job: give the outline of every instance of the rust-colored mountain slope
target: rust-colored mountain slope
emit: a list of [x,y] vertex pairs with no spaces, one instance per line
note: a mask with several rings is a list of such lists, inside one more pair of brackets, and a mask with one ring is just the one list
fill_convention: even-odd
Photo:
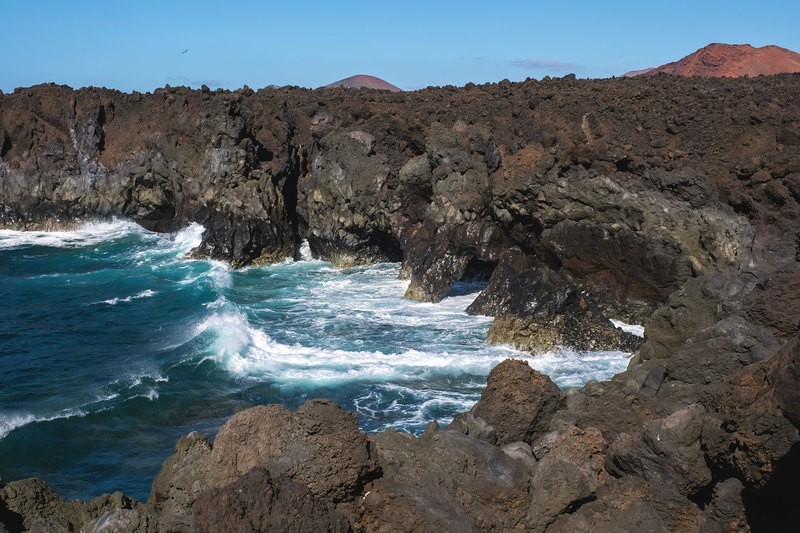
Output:
[[359,74],[335,82],[325,86],[329,88],[337,87],[358,88],[365,88],[382,90],[386,90],[394,92],[401,92],[400,88],[377,77],[367,75]]
[[760,47],[754,47],[748,44],[736,45],[713,43],[677,61],[654,68],[632,71],[625,74],[626,77],[664,73],[686,76],[713,77],[734,77],[766,75],[800,72],[800,54],[787,49],[772,45]]

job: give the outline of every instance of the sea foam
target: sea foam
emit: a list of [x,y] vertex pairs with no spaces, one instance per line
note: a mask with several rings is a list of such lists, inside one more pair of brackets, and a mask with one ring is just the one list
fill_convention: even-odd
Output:
[[115,220],[107,222],[93,222],[84,224],[73,230],[65,231],[26,231],[0,230],[0,249],[11,249],[24,247],[39,246],[57,248],[78,248],[91,246],[121,238],[132,233],[144,233],[145,230],[133,222],[121,220]]
[[157,291],[153,291],[148,289],[131,296],[121,298],[117,297],[110,299],[104,300],[97,303],[102,303],[110,305],[116,305],[121,302],[127,303],[137,299],[148,298],[155,296],[157,293]]
[[615,327],[620,329],[625,332],[639,337],[644,339],[644,326],[632,324],[628,324],[622,321],[615,319],[610,319],[610,321]]
[[12,431],[27,425],[34,423],[54,421],[54,420],[87,416],[87,412],[78,408],[69,408],[50,415],[35,415],[31,413],[4,413],[0,412],[0,441]]

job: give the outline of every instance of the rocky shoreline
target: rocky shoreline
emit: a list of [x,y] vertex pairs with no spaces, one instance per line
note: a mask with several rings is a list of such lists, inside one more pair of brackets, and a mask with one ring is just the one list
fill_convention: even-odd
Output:
[[[182,439],[156,479],[147,504],[116,494],[87,502],[64,502],[39,480],[15,481],[0,487],[0,529],[115,531],[259,530],[452,531],[774,531],[795,529],[800,415],[800,269],[800,75],[743,79],[699,79],[664,76],[602,80],[552,79],[395,93],[363,90],[290,88],[232,92],[167,88],[145,95],[47,85],[0,95],[0,227],[20,229],[56,227],[91,218],[126,217],[156,231],[171,231],[197,221],[207,229],[196,255],[226,260],[237,266],[292,258],[301,240],[338,266],[402,260],[411,300],[439,301],[459,279],[483,278],[489,282],[468,311],[495,316],[489,338],[535,352],[559,344],[584,349],[625,348],[637,352],[627,371],[611,380],[564,392],[520,362],[506,361],[491,373],[479,403],[444,429],[433,423],[420,438],[393,432],[360,434],[353,416],[324,401],[311,401],[292,413],[279,406],[258,407],[232,416],[212,442],[195,433]],[[645,342],[612,326],[610,318],[645,324]]]

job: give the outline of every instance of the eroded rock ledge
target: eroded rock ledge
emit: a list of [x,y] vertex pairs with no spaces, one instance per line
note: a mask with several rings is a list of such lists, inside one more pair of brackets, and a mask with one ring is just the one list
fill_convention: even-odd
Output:
[[786,531],[796,528],[800,401],[800,234],[800,76],[788,75],[754,79],[705,80],[664,77],[617,80],[546,80],[391,94],[367,91],[285,89],[228,93],[165,89],[148,96],[43,85],[0,96],[0,222],[4,227],[31,228],[107,216],[124,216],[163,232],[197,220],[208,229],[197,253],[241,265],[290,257],[301,240],[340,266],[402,258],[411,299],[438,301],[461,279],[483,276],[489,283],[469,311],[495,315],[490,337],[534,351],[557,343],[592,349],[635,345],[606,321],[611,317],[646,323],[645,339],[627,370],[610,381],[563,392],[521,362],[504,362],[493,371],[479,403],[444,429],[433,423],[420,438],[392,432],[366,436],[358,431],[354,418],[326,401],[312,401],[293,413],[277,406],[258,407],[231,417],[213,443],[196,433],[182,439],[156,480],[146,505],[117,494],[86,502],[64,502],[38,480],[15,481],[0,488],[0,523],[7,529],[166,531],[208,530],[501,531]]

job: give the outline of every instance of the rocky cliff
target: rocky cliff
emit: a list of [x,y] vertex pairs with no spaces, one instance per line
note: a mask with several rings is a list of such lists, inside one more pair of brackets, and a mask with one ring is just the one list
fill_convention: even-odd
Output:
[[[560,343],[586,349],[625,347],[638,350],[628,370],[611,381],[564,392],[522,363],[507,362],[493,371],[480,402],[443,430],[432,424],[420,439],[390,432],[367,437],[359,433],[353,419],[326,402],[311,402],[293,414],[279,407],[257,408],[232,417],[213,443],[196,434],[182,440],[158,477],[147,505],[115,496],[89,503],[63,502],[34,482],[13,482],[0,489],[0,524],[11,530],[38,522],[74,530],[94,520],[129,520],[128,530],[237,530],[281,528],[348,530],[721,531],[790,529],[797,519],[792,500],[798,477],[798,336],[800,325],[800,76],[786,75],[754,79],[689,79],[665,76],[606,80],[558,79],[396,93],[346,89],[215,92],[168,88],[146,95],[42,85],[0,96],[0,223],[7,228],[59,227],[86,218],[124,216],[163,232],[197,221],[207,228],[197,253],[241,265],[285,259],[306,238],[314,252],[341,266],[385,260],[400,261],[410,281],[407,298],[439,301],[458,280],[481,277],[489,282],[469,311],[496,316],[489,338],[534,351]],[[609,317],[646,323],[644,344],[612,326]]]

